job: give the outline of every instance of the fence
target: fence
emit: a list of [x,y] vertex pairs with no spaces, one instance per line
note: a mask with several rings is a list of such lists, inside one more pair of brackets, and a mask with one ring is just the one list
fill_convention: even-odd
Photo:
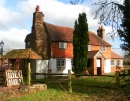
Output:
[[[9,70],[5,72],[0,72],[0,76],[1,74],[3,78],[3,75],[6,75],[4,76],[5,80],[4,83],[6,80],[6,85],[9,86],[16,85],[20,85],[23,81],[22,72],[20,71]],[[67,80],[69,92],[72,92],[72,83],[71,76],[73,75],[77,77],[84,76],[99,76],[99,75],[92,75],[78,74],[71,74],[71,72],[72,71],[68,70],[68,74],[60,74],[48,73],[50,74],[44,73],[31,73],[31,70],[29,70],[28,73],[28,77],[27,82],[28,80],[28,85],[32,84],[30,83],[31,81],[31,74],[36,75],[49,75],[47,76],[53,75],[57,75],[62,76],[63,75],[68,76],[68,80]],[[129,76],[130,74],[130,69],[126,70],[128,71],[126,75],[125,73],[122,74],[121,75],[119,71],[116,71],[115,76],[109,75],[101,75],[100,76],[111,77],[115,77],[116,79],[115,78],[116,82],[116,86],[119,87],[120,87],[120,77],[122,77]]]
[[[120,72],[118,71],[115,72],[115,76],[109,75],[93,75],[79,74],[71,74],[71,72],[72,71],[68,70],[68,74],[60,74],[48,73],[50,74],[46,73],[32,73],[30,74],[37,75],[48,75],[48,76],[52,75],[56,76],[57,75],[61,76],[64,75],[68,76],[68,81],[67,79],[68,83],[67,81],[68,85],[68,91],[71,92],[72,92],[72,82],[71,78],[73,78],[71,76],[73,75],[77,77],[84,76],[92,76],[97,77],[95,76],[109,77],[114,77],[116,81],[114,82],[116,82],[116,86],[119,87],[120,87],[120,77],[126,76],[130,75],[129,71],[128,69],[128,74],[120,74]],[[30,84],[31,80],[29,79],[30,81],[27,82]]]

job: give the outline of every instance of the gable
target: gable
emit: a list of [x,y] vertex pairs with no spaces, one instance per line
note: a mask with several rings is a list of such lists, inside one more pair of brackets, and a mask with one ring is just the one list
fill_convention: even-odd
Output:
[[93,57],[101,58],[101,57],[105,58],[103,54],[98,50],[93,50],[95,51],[88,51],[88,58],[95,58]]

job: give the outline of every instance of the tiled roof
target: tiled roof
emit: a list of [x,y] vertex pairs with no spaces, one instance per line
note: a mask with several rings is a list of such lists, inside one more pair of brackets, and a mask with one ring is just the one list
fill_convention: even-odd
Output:
[[88,51],[88,58],[94,58],[94,57],[99,51],[100,50],[96,50],[94,51]]
[[46,23],[44,23],[47,31],[50,35],[53,41],[68,41],[66,42],[71,41],[73,40],[73,29],[68,27],[58,26]]
[[20,49],[12,50],[5,55],[4,58],[11,59],[42,59],[39,55],[30,48],[26,49]]
[[111,51],[111,58],[114,59],[123,59],[123,57]]
[[[72,28],[60,26],[53,25],[51,24],[45,23],[46,29],[50,35],[53,41],[65,41],[70,42],[68,41],[72,42],[73,40],[73,30],[75,29]],[[99,37],[91,31],[89,31],[89,40],[90,38],[89,44],[92,45],[107,46],[111,47],[111,45]]]
[[99,37],[91,31],[89,31],[89,45],[94,45],[103,46],[107,46],[111,47],[111,45],[107,42],[101,38]]
[[[72,28],[60,26],[55,25],[44,22],[44,25],[47,32],[50,36],[52,41],[59,41],[68,42],[72,42],[73,40],[73,30],[75,29]],[[99,37],[91,31],[89,31],[89,40],[90,38],[89,44],[92,45],[103,46],[107,46],[111,47],[111,45],[104,40]],[[28,34],[25,39],[25,41],[26,41],[30,40],[31,36],[31,34]]]

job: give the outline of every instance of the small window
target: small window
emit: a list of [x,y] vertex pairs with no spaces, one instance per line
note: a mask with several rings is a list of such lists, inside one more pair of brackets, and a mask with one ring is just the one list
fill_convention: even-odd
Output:
[[28,47],[30,45],[30,41],[28,41],[27,43]]
[[26,47],[29,47],[30,45],[30,41],[27,41],[26,43]]
[[71,64],[73,67],[73,59],[71,59]]
[[101,51],[106,51],[106,47],[105,46],[101,46]]
[[113,67],[114,63],[114,60],[111,60],[111,64]]
[[91,45],[88,45],[88,51],[91,51]]
[[59,48],[66,49],[67,49],[67,42],[59,42]]
[[117,60],[117,66],[121,65],[120,60]]
[[57,67],[64,67],[65,65],[65,59],[57,59]]

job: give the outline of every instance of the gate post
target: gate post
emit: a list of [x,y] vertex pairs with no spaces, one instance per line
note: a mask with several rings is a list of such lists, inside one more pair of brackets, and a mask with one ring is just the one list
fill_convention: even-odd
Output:
[[68,70],[68,88],[70,93],[72,93],[72,89],[71,82],[71,70]]
[[116,76],[115,74],[116,78],[116,86],[119,87],[120,85],[120,80],[119,76],[120,72],[118,71],[116,71]]
[[31,76],[31,72],[30,65],[30,61],[29,59],[28,66],[28,76],[27,80],[28,86],[30,86]]

